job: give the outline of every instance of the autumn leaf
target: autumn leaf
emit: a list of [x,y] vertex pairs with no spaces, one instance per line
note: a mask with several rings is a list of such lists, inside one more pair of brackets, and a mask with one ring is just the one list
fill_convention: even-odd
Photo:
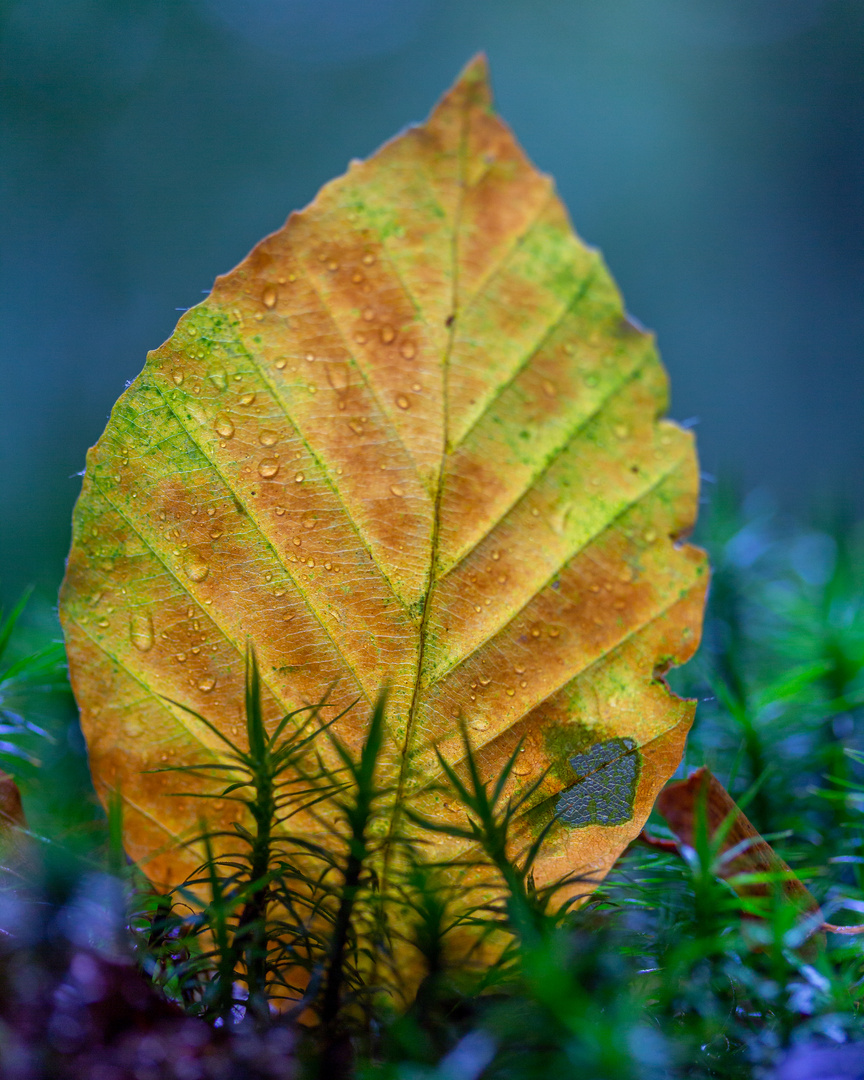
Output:
[[668,785],[657,798],[657,808],[666,820],[682,847],[695,850],[698,844],[699,814],[704,815],[702,827],[706,838],[714,850],[714,864],[718,877],[727,881],[739,896],[758,901],[769,900],[776,883],[786,899],[803,913],[813,914],[819,910],[817,901],[787,864],[762,837],[716,777],[706,767],[696,770],[686,779]]
[[[391,819],[408,803],[443,820],[458,812],[442,801],[437,750],[458,769],[463,752],[458,723],[463,717],[484,771],[493,778],[523,739],[508,792],[544,777],[523,818],[525,838],[553,823],[535,873],[546,880],[574,871],[598,881],[642,827],[657,794],[679,761],[695,705],[671,695],[661,673],[690,657],[698,643],[707,575],[703,554],[682,541],[696,519],[698,474],[691,434],[664,419],[668,382],[651,337],[628,318],[601,256],[577,238],[550,179],[535,170],[491,106],[485,61],[474,60],[424,124],[410,129],[321,190],[313,203],[264,240],[189,313],[115,405],[108,426],[88,457],[61,606],[72,675],[97,791],[123,793],[128,851],[158,883],[178,883],[197,861],[181,843],[194,829],[198,806],[165,796],[178,784],[160,765],[221,759],[220,741],[176,702],[198,712],[233,739],[243,731],[244,643],[252,641],[259,657],[266,722],[329,694],[334,708],[359,703],[336,727],[343,744],[357,751],[380,688],[390,686],[381,781],[392,786]],[[429,857],[455,860],[462,841],[441,834]],[[383,895],[390,886],[385,836],[378,874]],[[230,823],[233,804],[216,804],[216,825]]]
[[[823,931],[854,936],[864,934],[864,925],[846,926],[824,922],[818,902],[789,866],[755,828],[719,780],[704,766],[693,771],[688,778],[668,785],[657,798],[657,810],[663,815],[676,838],[679,850],[695,852],[698,846],[700,827],[712,849],[713,869],[718,877],[728,882],[737,895],[756,904],[747,914],[756,913],[760,904],[767,913],[766,903],[777,887],[786,901],[807,918],[809,932]],[[647,843],[665,848],[669,842],[642,835]]]

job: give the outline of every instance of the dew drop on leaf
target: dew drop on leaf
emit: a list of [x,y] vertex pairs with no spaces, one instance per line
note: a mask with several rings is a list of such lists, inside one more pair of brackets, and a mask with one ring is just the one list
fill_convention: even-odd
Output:
[[188,552],[184,558],[183,565],[184,572],[189,579],[194,582],[200,582],[206,579],[209,573],[209,565],[201,556],[194,552]]
[[154,630],[151,615],[146,612],[133,614],[130,618],[130,640],[133,646],[141,652],[148,652],[154,645]]

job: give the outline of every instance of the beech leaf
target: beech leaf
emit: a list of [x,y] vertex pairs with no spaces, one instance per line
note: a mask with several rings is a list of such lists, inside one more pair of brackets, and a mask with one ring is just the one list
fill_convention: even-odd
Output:
[[[244,652],[250,640],[259,656],[265,723],[328,696],[335,710],[359,701],[332,729],[352,754],[360,751],[378,694],[389,687],[380,779],[392,804],[453,825],[466,819],[441,796],[439,753],[461,775],[463,719],[484,774],[493,781],[523,741],[504,794],[539,785],[520,813],[526,844],[552,821],[537,864],[538,881],[576,872],[598,881],[640,831],[658,792],[678,764],[695,705],[670,693],[661,673],[691,656],[698,644],[707,577],[704,555],[684,542],[698,511],[698,473],[692,435],[664,418],[668,383],[651,336],[630,320],[600,255],[577,238],[550,179],[535,169],[493,109],[484,59],[473,61],[423,125],[409,129],[327,186],[189,310],[118,401],[103,435],[88,456],[60,609],[96,791],[123,796],[127,849],[160,884],[176,885],[199,861],[181,842],[196,831],[201,800],[165,798],[181,785],[166,765],[223,760],[225,746],[191,709],[235,742],[244,734]],[[461,837],[425,834],[430,858],[455,861],[467,848]],[[230,827],[237,803],[216,803],[214,827]],[[381,854],[380,889],[388,889],[386,857]]]

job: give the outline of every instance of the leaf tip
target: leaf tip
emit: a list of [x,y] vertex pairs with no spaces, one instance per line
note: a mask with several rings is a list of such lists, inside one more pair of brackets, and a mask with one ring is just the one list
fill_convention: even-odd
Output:
[[488,60],[484,52],[478,52],[464,67],[451,88],[445,95],[439,107],[454,107],[468,109],[478,108],[483,109],[491,108],[493,98],[490,80]]

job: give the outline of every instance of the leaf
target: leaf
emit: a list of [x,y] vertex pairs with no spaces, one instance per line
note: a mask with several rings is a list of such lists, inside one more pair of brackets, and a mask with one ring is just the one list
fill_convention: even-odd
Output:
[[[428,817],[465,822],[434,788],[442,774],[435,748],[460,772],[459,718],[463,716],[483,769],[493,779],[524,739],[505,791],[519,791],[545,774],[522,819],[526,843],[555,819],[535,868],[538,880],[577,870],[596,882],[640,829],[660,788],[679,762],[695,705],[671,695],[660,673],[690,657],[698,643],[707,576],[703,553],[680,542],[695,520],[699,479],[691,435],[664,419],[668,384],[651,336],[627,318],[602,258],[576,237],[550,179],[534,169],[492,108],[485,61],[471,63],[425,124],[410,129],[321,190],[313,203],[264,240],[189,313],[116,404],[105,432],[88,458],[61,604],[71,671],[98,791],[122,790],[129,850],[160,883],[176,883],[196,862],[177,842],[195,830],[192,800],[168,799],[174,773],[147,771],[191,761],[222,760],[225,748],[190,708],[235,740],[243,722],[245,641],[251,639],[259,655],[266,723],[329,694],[334,709],[360,702],[333,730],[356,755],[380,688],[390,687],[380,783]],[[464,853],[465,840],[439,834],[429,857],[452,860]],[[394,866],[383,834],[377,878],[386,894]],[[225,828],[236,811],[229,800],[219,810]]]
[[[728,792],[707,767],[699,767],[685,780],[670,784],[659,794],[656,806],[677,838],[677,843],[656,838],[643,832],[643,841],[662,850],[677,849],[683,854],[685,849],[695,852],[699,843],[700,813],[704,813],[704,833],[711,850],[713,871],[730,885],[737,895],[763,904],[778,884],[784,897],[800,914],[808,916],[804,929],[810,934],[826,931],[847,936],[864,935],[864,925],[838,925],[823,921],[818,902],[794,872],[755,828]],[[835,907],[852,906],[845,902],[835,900]]]
[[727,881],[737,894],[746,898],[765,900],[770,897],[775,882],[779,885],[786,899],[803,913],[816,913],[819,909],[817,901],[787,864],[762,837],[723,786],[706,767],[700,767],[685,780],[670,784],[658,795],[657,808],[666,820],[681,846],[695,850],[697,846],[698,816],[703,806],[705,832],[712,847],[713,863],[717,876]]

